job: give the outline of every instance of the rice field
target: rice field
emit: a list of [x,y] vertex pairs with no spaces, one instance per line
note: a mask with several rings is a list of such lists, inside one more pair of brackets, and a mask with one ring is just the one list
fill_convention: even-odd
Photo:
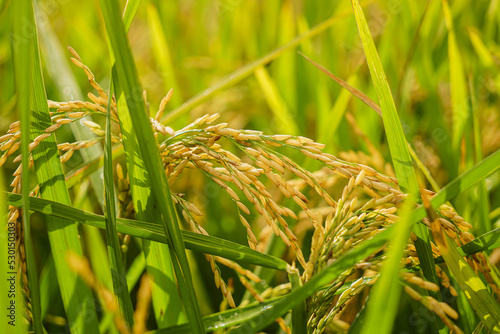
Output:
[[0,235],[0,285],[1,333],[131,333],[135,334],[222,333],[316,334],[325,333],[500,333],[500,171],[500,3],[494,0],[388,1],[252,1],[230,0],[167,2],[155,0],[106,0],[79,2],[72,0],[0,1],[0,174],[0,215],[5,223]]

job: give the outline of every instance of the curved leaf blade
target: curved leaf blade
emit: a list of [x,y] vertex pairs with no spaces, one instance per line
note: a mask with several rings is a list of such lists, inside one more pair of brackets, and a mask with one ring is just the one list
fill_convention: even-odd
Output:
[[[278,258],[252,250],[248,247],[226,240],[211,236],[200,235],[189,231],[181,230],[186,248],[193,250],[219,256],[233,260],[236,262],[250,264],[280,270],[286,270],[287,262]],[[50,216],[65,218],[65,219],[70,217],[76,221],[103,229],[105,228],[105,217],[70,206],[53,201],[34,197],[30,197],[31,210]],[[143,238],[163,243],[166,243],[165,236],[162,226],[158,223],[152,223],[121,218],[117,218],[117,232],[127,234],[136,237]],[[22,207],[21,195],[8,192],[7,197],[7,204],[18,207]]]

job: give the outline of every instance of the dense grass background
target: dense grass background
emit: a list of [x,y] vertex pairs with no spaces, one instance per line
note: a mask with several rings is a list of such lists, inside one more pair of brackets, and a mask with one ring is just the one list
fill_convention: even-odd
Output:
[[[172,86],[175,91],[170,107],[176,107],[190,98],[213,85],[242,66],[268,54],[276,48],[335,14],[341,16],[331,28],[311,39],[306,40],[297,48],[347,82],[349,78],[356,87],[376,101],[376,95],[366,66],[350,3],[306,3],[280,2],[269,4],[234,1],[166,3],[153,1],[141,3],[128,35],[142,85],[147,90],[152,110]],[[451,130],[450,65],[447,42],[448,36],[441,2],[411,3],[393,1],[386,3],[375,3],[367,8],[368,21],[397,104],[407,138],[416,144],[424,162],[440,172],[435,176],[443,186],[453,173],[450,145],[452,138]],[[262,91],[264,86],[252,75],[220,92],[196,110],[190,111],[191,117],[209,112],[223,112],[223,117],[243,127],[265,130],[274,133],[290,130],[312,137],[323,137],[333,153],[353,149],[366,149],[343,119],[332,136],[322,134],[331,129],[325,125],[341,89],[296,53],[297,47],[283,53],[265,68],[278,95],[268,99],[272,92]],[[498,27],[496,2],[480,1],[474,3],[474,11],[469,11],[468,1],[456,1],[451,4],[457,46],[461,60],[465,89],[468,97],[469,77],[475,92],[475,105],[482,133],[494,136],[487,139],[483,136],[483,155],[496,150],[495,113],[491,112],[497,97],[497,44]],[[43,61],[48,59],[52,46],[44,37],[46,29],[56,34],[60,48],[71,44],[106,87],[110,63],[104,27],[98,3],[91,2],[75,11],[73,1],[41,1],[38,8]],[[354,98],[348,105],[360,128],[384,155],[388,153],[382,137],[382,123],[376,114]],[[1,97],[4,128],[18,117],[10,111],[13,104],[13,69],[8,39],[2,39],[1,50],[3,88]],[[79,95],[70,88],[62,89],[71,79],[61,77],[58,70],[45,72],[47,98],[55,100]],[[284,114],[289,116],[288,129],[275,117],[265,117],[276,99]],[[83,92],[88,90],[87,79],[77,67],[70,66]],[[9,27],[8,2],[4,2],[2,31],[7,37]],[[179,120],[170,124],[174,127],[184,123]]]
[[[306,136],[326,144],[326,151],[345,159],[373,165],[381,171],[394,176],[391,153],[385,132],[394,133],[395,128],[384,129],[382,118],[361,101],[355,98],[296,52],[300,51],[377,102],[379,98],[368,67],[351,5],[349,1],[270,1],[266,2],[231,0],[170,2],[146,0],[140,3],[127,35],[135,63],[140,84],[147,92],[152,118],[162,98],[170,88],[174,89],[164,124],[178,130],[194,119],[207,113],[221,113],[221,119],[236,129],[243,128],[261,130],[268,134],[283,133]],[[500,113],[499,109],[500,65],[500,4],[496,1],[390,1],[362,1],[369,29],[373,37],[402,126],[401,131],[433,178],[427,182],[428,189],[438,190],[500,148]],[[100,84],[107,89],[111,79],[110,69],[113,63],[106,33],[106,24],[98,1],[49,0],[36,2],[35,6],[44,82],[47,98],[55,101],[79,100],[91,88],[84,73],[70,62],[66,46],[71,45],[92,70]],[[238,220],[235,205],[213,182],[209,182],[201,173],[187,172],[174,184],[173,191],[182,192],[205,213],[200,221],[211,235],[246,245],[245,231]],[[458,213],[474,226],[473,233],[477,236],[496,228],[500,218],[500,175],[497,171],[451,201]],[[12,14],[12,0],[0,2],[0,61],[0,134],[5,133],[11,123],[17,120],[13,45],[20,40],[10,33],[17,17]],[[201,254],[188,251],[200,309],[203,316],[220,310],[222,296],[214,285],[209,265]],[[45,276],[53,265],[44,215],[34,214],[31,218],[32,237],[41,284],[55,279]],[[41,286],[41,310],[46,317],[45,328],[50,332],[63,330],[65,313],[57,285]],[[103,190],[84,182],[68,190],[71,202],[77,208],[104,214]],[[104,235],[82,226],[85,237],[84,253],[97,259],[105,253]],[[68,171],[81,165],[98,151],[82,155],[77,152],[64,166]],[[80,136],[74,128],[62,127],[57,133],[58,142],[72,141]],[[2,168],[6,189],[17,166],[10,159]],[[125,258],[125,268],[131,266],[140,248],[132,242]],[[398,318],[395,327],[412,332],[420,327],[405,320],[407,316]],[[239,300],[244,294],[244,288],[235,280],[234,299]],[[30,35],[30,26],[21,24],[21,30]],[[222,268],[222,276],[231,277],[232,271]],[[302,155],[291,153],[298,162],[306,160]],[[306,166],[312,170],[320,165],[309,161]],[[32,187],[37,184],[34,172],[30,180]],[[286,43],[306,34],[310,34],[291,44]],[[325,21],[327,26],[313,30]],[[131,294],[134,303],[137,288]],[[104,126],[106,119],[97,119]]]

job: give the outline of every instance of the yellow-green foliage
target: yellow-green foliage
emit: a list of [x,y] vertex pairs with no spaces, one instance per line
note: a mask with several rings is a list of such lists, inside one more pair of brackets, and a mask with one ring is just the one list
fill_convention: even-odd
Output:
[[[26,304],[17,303],[17,330],[59,332],[67,328],[73,333],[146,333],[241,333],[347,333],[396,332],[463,333],[500,331],[497,223],[499,212],[500,123],[498,109],[500,78],[500,9],[497,1],[273,1],[263,2],[232,0],[167,2],[106,0],[78,3],[73,0],[26,3],[0,2],[0,29],[8,38],[0,39],[0,163],[7,203],[6,227],[16,226],[16,285]],[[1,328],[8,334],[15,328],[2,322]],[[10,286],[0,283],[2,298]],[[29,201],[30,215],[21,210]]]

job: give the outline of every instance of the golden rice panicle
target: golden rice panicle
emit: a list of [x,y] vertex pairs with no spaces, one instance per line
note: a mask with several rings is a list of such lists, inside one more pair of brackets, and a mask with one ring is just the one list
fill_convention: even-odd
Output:
[[[173,194],[172,198],[175,203],[180,205],[182,209],[182,214],[190,226],[192,231],[200,234],[209,235],[196,221],[193,217],[193,213],[201,217],[202,213],[194,204],[187,201],[177,194]],[[228,304],[232,308],[236,307],[234,300],[232,296],[231,289],[228,289],[227,285],[221,276],[220,270],[216,263],[214,256],[209,254],[205,254],[205,258],[209,263],[214,276],[214,281],[217,288],[220,289]]]
[[181,212],[183,217],[189,225],[192,231],[196,233],[205,234],[205,230],[201,227],[193,216],[193,214],[199,216],[203,215],[199,209],[192,203],[183,198],[181,195],[173,193],[172,198],[173,202],[181,207]]
[[[461,246],[473,241],[474,237],[469,231],[473,226],[464,220],[464,218],[457,214],[453,208],[445,204],[442,204],[437,212],[441,217],[437,219],[440,224],[451,239],[452,238],[459,246]],[[500,296],[500,291],[490,275],[490,270],[488,262],[482,253],[477,253],[466,257],[466,260],[476,273],[481,272],[496,294]],[[434,252],[438,255],[439,255],[439,252]]]
[[2,167],[6,161],[8,157],[6,153],[5,153],[1,155],[0,158],[0,167]]
[[287,334],[291,334],[292,332],[291,328],[289,327],[283,318],[277,318],[276,321],[282,330]]
[[160,132],[163,136],[174,136],[175,134],[174,130],[170,127],[169,126],[165,126],[161,123],[155,119],[151,118],[150,119],[150,120],[155,137],[157,137]]
[[425,307],[432,312],[436,314],[447,327],[455,333],[463,334],[463,331],[457,326],[453,323],[452,319],[457,321],[458,317],[458,313],[446,303],[440,302],[430,296],[423,296],[418,292],[412,288],[408,286],[404,286],[404,291],[413,299],[421,303]]
[[159,106],[159,110],[157,112],[155,116],[155,120],[158,122],[160,122],[163,115],[166,107],[169,101],[170,101],[173,94],[173,89],[170,89],[166,96],[162,99]]
[[175,132],[178,134],[186,132],[200,127],[204,125],[210,124],[218,118],[221,115],[217,113],[211,115],[207,114],[203,115],[205,116],[200,117],[188,125],[181,129]]
[[416,285],[421,288],[427,290],[435,292],[439,292],[439,287],[437,284],[430,282],[426,281],[423,279],[417,276],[413,273],[403,273],[402,276],[405,281],[412,284]]
[[[300,249],[296,243],[297,238],[293,234],[282,216],[290,216],[290,211],[279,206],[272,200],[271,195],[263,184],[259,181],[258,177],[265,173],[263,169],[243,162],[231,152],[224,149],[212,139],[218,136],[210,132],[205,134],[197,132],[196,136],[167,145],[161,145],[162,155],[166,157],[166,171],[171,185],[185,167],[193,166],[203,171],[208,177],[225,190],[227,194],[236,204],[240,214],[250,214],[250,210],[243,202],[241,198],[229,184],[233,183],[254,206],[257,212],[261,215],[277,236],[294,249],[300,262],[305,265]],[[298,193],[279,175],[269,174],[268,176],[280,185],[288,187],[300,201],[308,201],[302,194]],[[257,240],[247,221],[239,218],[246,229],[250,247],[257,249]],[[186,128],[212,121],[213,116],[204,117],[200,118],[191,125]],[[236,132],[231,132],[233,136],[237,136]]]
[[[313,276],[314,270],[317,264],[318,258],[320,254],[325,238],[325,233],[324,229],[320,228],[315,228],[313,234],[311,245],[311,252],[302,277],[303,281],[306,282]],[[330,215],[326,220],[331,220],[332,216]]]
[[[20,146],[20,140],[21,134],[19,126],[19,121],[12,123],[7,134],[0,137],[0,151],[4,152],[0,157],[0,167],[4,164],[10,156],[17,152]],[[57,115],[51,117],[53,123],[49,126],[28,145],[28,149],[30,153],[43,141],[53,135],[54,132],[59,129],[61,125],[69,124],[75,120],[68,118],[64,118],[64,115]],[[58,144],[58,150],[67,151],[61,159],[62,163],[68,161],[69,159],[76,150],[89,147],[98,143],[101,138],[100,138],[71,143]],[[61,108],[66,107],[66,110],[71,110],[80,101],[65,103],[58,103],[48,100],[49,106],[53,107],[57,106]],[[91,121],[81,122],[102,137],[104,134],[99,125]],[[21,155],[17,155],[12,162],[17,163],[21,161]],[[30,155],[30,167],[32,166],[33,162],[31,154]],[[113,141],[117,141],[116,135]]]
[[122,167],[120,163],[117,163],[116,167],[117,185],[116,189],[119,201],[119,205],[120,217],[129,218],[134,217],[134,207],[132,198],[131,194],[130,183],[128,178],[128,174],[125,174]]
[[255,250],[258,249],[259,246],[258,241],[255,235],[252,230],[250,225],[246,219],[240,214],[239,217],[240,221],[245,228],[246,228],[248,244],[249,244],[249,247]]
[[261,279],[255,274],[252,271],[245,269],[235,262],[218,256],[214,256],[215,260],[220,263],[232,269],[240,275],[245,277],[256,283],[262,282],[261,281]]
[[361,278],[355,281],[339,296],[335,296],[335,291],[343,285],[346,279],[354,273],[354,268],[343,273],[333,282],[331,284],[329,288],[323,292],[316,293],[310,300],[308,304],[309,310],[308,328],[312,329],[311,333],[318,334],[323,333],[325,329],[337,319],[342,309],[356,296],[363,292],[366,286],[373,283],[376,280],[372,278]]
[[470,223],[466,222],[464,218],[457,214],[455,210],[451,207],[445,204],[440,206],[438,213],[443,217],[438,220],[444,228],[448,235],[455,240],[458,245],[463,245],[474,240],[474,236],[468,231],[472,229],[472,225]]
[[[252,280],[255,284],[261,282],[261,279],[251,271],[243,268],[236,263],[227,259],[221,257],[215,256],[214,259],[218,262],[228,267],[233,269],[238,275],[240,281],[251,294],[255,297],[257,301],[262,302],[265,300],[258,294],[252,286],[247,279]],[[235,307],[234,301],[231,294],[226,297],[228,303],[231,307]]]
[[220,289],[228,304],[231,308],[235,308],[237,306],[236,305],[232,296],[231,289],[228,288],[228,286],[225,282],[221,276],[221,274],[220,270],[215,261],[215,259],[213,255],[205,254],[205,258],[210,264],[211,269],[214,275],[214,281],[217,288]]
[[323,333],[327,326],[330,327],[342,327],[344,332],[350,325],[339,319],[341,310],[346,308],[349,303],[352,303],[356,296],[362,294],[366,287],[367,287],[375,282],[376,278],[372,278],[360,277],[352,282],[344,292],[337,298],[336,302],[324,308],[320,311],[325,315],[317,320],[313,333]]
[[76,52],[73,48],[69,47],[68,48],[70,52],[73,56],[75,58],[71,58],[71,61],[78,67],[82,69],[85,73],[89,81],[93,88],[97,90],[99,94],[103,99],[107,101],[108,97],[108,96],[104,89],[99,85],[95,79],[95,77],[91,70],[84,64],[81,58]]
[[450,280],[446,273],[440,267],[436,265],[435,267],[436,269],[436,273],[439,279],[441,285],[449,290],[451,295],[455,297],[458,295],[454,287],[450,284]]
[[[329,156],[321,158],[326,161],[336,174],[342,177],[347,177],[348,181],[336,203],[336,207],[332,208],[322,225],[314,226],[314,231],[309,261],[302,277],[302,281],[307,281],[310,277],[350,249],[379,233],[398,219],[396,204],[404,198],[399,190],[387,184],[392,180],[378,174],[369,167],[345,163]],[[311,309],[308,325],[312,329],[312,333],[322,333],[328,324],[332,324],[339,315],[339,310],[352,300],[352,297],[361,292],[368,282],[374,282],[376,278],[369,278],[363,277],[355,282],[336,299],[334,292],[344,284],[340,279],[335,280],[326,291],[314,295],[308,304]],[[355,269],[376,268],[376,263],[367,262],[346,272],[345,275],[350,275]],[[437,286],[420,279],[410,279],[427,289],[436,290]],[[359,203],[357,189],[362,187],[370,196]],[[370,192],[372,188],[381,194]],[[323,177],[329,175],[323,172]],[[321,177],[321,173],[316,175]]]
[[[22,281],[22,291],[29,305],[30,301],[30,294],[28,282],[27,268],[24,234],[22,224],[22,209],[9,205],[8,210],[7,223],[4,228],[12,227],[15,229],[16,241],[16,253],[18,258],[16,262],[21,273]],[[19,194],[21,193],[22,172],[22,166],[21,163],[13,173],[14,178],[10,184],[12,193]],[[1,157],[0,166],[4,163],[6,158],[10,155],[9,152],[14,146],[10,146],[6,153]],[[11,136],[3,136],[4,140],[7,139],[11,140],[20,138],[20,131]],[[31,312],[28,307],[27,312],[27,319],[31,322]],[[30,155],[28,168],[33,167],[33,161]],[[31,191],[30,196],[35,195]],[[19,160],[14,162],[19,162],[21,159],[15,159]],[[17,144],[20,144],[18,140]]]

